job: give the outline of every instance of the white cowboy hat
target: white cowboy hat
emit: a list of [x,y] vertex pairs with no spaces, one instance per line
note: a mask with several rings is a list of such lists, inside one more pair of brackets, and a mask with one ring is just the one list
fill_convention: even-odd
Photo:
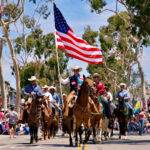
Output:
[[120,86],[126,86],[126,84],[124,83],[120,83]]
[[67,94],[63,93],[62,96],[67,96]]
[[48,89],[50,87],[46,85],[43,85],[45,86],[41,88],[46,89]]
[[81,71],[82,69],[82,68],[78,66],[75,66],[71,68],[73,70],[71,71],[77,70]]
[[22,98],[21,100],[21,104],[24,104],[25,103],[25,99]]
[[93,77],[99,77],[101,76],[97,73],[95,73],[94,72]]
[[2,108],[1,111],[4,111],[4,108]]
[[52,86],[51,87],[50,85],[49,90],[52,89],[54,89],[56,92],[56,87]]
[[36,81],[37,80],[36,76],[30,76],[32,77],[27,80],[31,81]]

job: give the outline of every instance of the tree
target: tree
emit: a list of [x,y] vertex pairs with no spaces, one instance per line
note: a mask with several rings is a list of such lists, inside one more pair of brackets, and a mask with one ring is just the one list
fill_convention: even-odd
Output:
[[[36,75],[39,79],[39,81],[42,86],[45,84],[54,84],[54,82],[57,86],[59,80],[58,79],[57,61],[55,47],[55,40],[54,35],[53,33],[43,34],[43,33],[42,29],[38,28],[32,28],[31,33],[26,36],[26,42],[24,42],[24,36],[18,37],[16,38],[15,43],[15,50],[17,54],[17,58],[19,59],[21,63],[19,63],[21,75],[21,87],[24,87],[28,82],[28,78],[32,75]],[[62,52],[59,52],[59,56],[60,68],[61,73],[65,70],[67,65],[68,59]],[[21,55],[25,53],[28,57],[24,57],[25,55]]]
[[[137,64],[137,65],[141,65],[139,63],[139,56],[141,56],[141,53],[139,45],[133,41],[132,34],[131,36],[131,31],[129,30],[129,26],[130,18],[127,12],[122,12],[117,15],[111,16],[113,17],[108,18],[108,25],[106,26],[101,27],[99,33],[99,39],[101,47],[103,51],[104,61],[103,65],[96,65],[98,66],[89,65],[88,70],[91,74],[95,72],[101,73],[100,74],[103,81],[112,85],[114,85],[113,87],[113,91],[117,91],[116,90],[120,82],[125,82],[130,86],[132,78],[133,66]],[[90,28],[90,33],[89,30],[89,26],[87,31],[87,28],[84,33],[83,37],[86,37],[88,42],[92,40],[90,39],[93,38],[92,42],[93,41],[95,41],[97,37],[91,36],[95,33]],[[143,89],[143,83],[144,77],[145,76],[141,76],[141,89]],[[141,68],[139,68],[139,71],[141,75],[143,75]]]
[[3,76],[2,62],[2,57],[3,43],[3,39],[0,39],[0,79],[1,83],[0,86],[2,99],[3,101],[2,100],[2,105],[5,111],[7,108],[7,101],[5,91],[5,84]]
[[16,82],[16,105],[17,111],[19,111],[20,97],[21,99],[20,92],[20,80],[19,69],[15,54],[15,53],[11,39],[9,33],[9,31],[11,24],[15,23],[20,17],[23,12],[24,8],[24,0],[18,0],[16,4],[14,3],[8,3],[6,0],[5,3],[6,5],[2,8],[3,10],[1,11],[0,24],[2,28],[3,32],[3,35],[6,40],[7,43],[9,48],[13,63],[15,72]]
[[95,12],[99,14],[105,11],[110,11],[116,13],[114,14],[118,14],[118,3],[124,6],[124,7],[128,13],[130,20],[130,24],[129,28],[131,28],[131,31],[133,35],[139,37],[137,38],[141,39],[145,38],[144,39],[142,44],[145,45],[149,45],[150,37],[149,38],[150,32],[150,27],[149,29],[150,24],[150,20],[149,22],[150,16],[150,2],[146,0],[114,0],[115,3],[116,1],[116,6],[115,10],[108,8],[107,7],[106,0],[88,0],[90,4],[92,12]]

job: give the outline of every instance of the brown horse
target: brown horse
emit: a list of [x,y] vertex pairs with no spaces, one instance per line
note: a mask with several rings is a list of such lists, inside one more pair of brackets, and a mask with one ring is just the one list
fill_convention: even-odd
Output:
[[47,99],[44,98],[42,108],[42,115],[41,120],[43,133],[44,139],[45,140],[46,140],[47,135],[49,140],[50,138],[50,128],[52,115],[52,111],[48,106],[46,102]]
[[30,144],[34,143],[33,142],[34,139],[37,143],[38,139],[38,129],[40,121],[41,115],[42,97],[43,99],[42,95],[40,98],[40,96],[36,96],[36,98],[33,98],[31,104],[29,112],[29,116],[28,123],[30,130]]
[[96,90],[94,90],[94,91],[90,93],[90,97],[91,97],[94,103],[97,110],[96,112],[93,112],[91,120],[91,124],[93,131],[93,143],[96,143],[97,141],[96,133],[98,133],[95,131],[98,131],[99,135],[99,139],[97,140],[102,141],[102,130],[104,125],[103,123],[103,119],[102,106],[98,101],[98,96],[97,98]]
[[[74,122],[75,128],[74,126],[75,132],[75,141],[76,147],[78,144],[78,133],[79,133],[80,139],[80,143],[82,143],[82,138],[80,132],[79,132],[80,130],[81,125],[83,124],[86,130],[86,134],[85,138],[84,143],[88,143],[87,142],[90,136],[91,132],[91,118],[93,110],[92,111],[91,103],[91,98],[89,97],[90,95],[90,90],[94,87],[94,83],[91,79],[87,78],[84,77],[84,80],[78,95],[74,108]],[[92,103],[93,106],[95,104],[93,103]],[[96,110],[95,111],[96,113]]]
[[62,127],[64,128],[62,128],[64,133],[68,133],[69,135],[70,146],[73,146],[72,136],[73,130],[73,109],[75,97],[75,93],[73,92],[71,92],[68,96],[65,103],[64,104],[62,112],[63,112]]

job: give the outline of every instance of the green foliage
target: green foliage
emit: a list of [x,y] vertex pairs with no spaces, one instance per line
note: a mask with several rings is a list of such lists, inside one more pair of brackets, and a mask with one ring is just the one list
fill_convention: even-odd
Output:
[[[130,19],[129,21],[129,16],[127,12],[122,12],[117,15],[111,16],[108,20],[108,25],[106,26],[101,27],[98,35],[99,37],[100,44],[103,51],[104,63],[105,64],[97,65],[89,65],[88,68],[89,73],[92,74],[96,72],[100,74],[101,80],[105,83],[107,83],[113,85],[112,90],[115,91],[120,82],[124,82],[128,84],[128,86],[131,82],[130,79],[132,75],[132,65],[135,61],[136,55],[135,50],[137,47],[131,39],[131,30],[129,27]],[[90,27],[90,32],[87,32],[87,28],[83,36],[84,38],[85,36],[87,41],[94,41],[96,40],[96,36],[92,36],[95,32]]]
[[21,69],[20,71],[21,83],[21,87],[23,87],[28,84],[29,84],[28,78],[29,78],[34,75],[35,75],[35,70],[36,72],[35,68],[34,63],[30,63],[28,64]]
[[33,29],[35,25],[35,21],[36,23],[35,19],[34,19],[29,16],[24,16],[23,19],[22,23],[24,23],[24,25],[25,25],[27,29]]
[[[138,38],[143,40],[143,45],[148,46],[150,42],[150,20],[150,4],[149,0],[126,0],[122,1],[117,2],[121,4],[126,7],[126,11],[130,14],[123,17],[127,17],[129,18],[127,19],[131,21],[124,22],[127,18],[122,19],[117,16],[115,17],[118,17],[118,19],[114,20],[115,21],[114,24],[115,26],[113,27],[117,29],[115,30],[120,30],[126,26],[127,26],[132,29],[131,31],[133,35],[138,37]],[[97,13],[101,13],[104,9],[105,11],[104,6],[108,6],[106,4],[106,0],[89,0],[89,3],[90,1],[92,11],[94,11]],[[113,10],[109,9],[110,11],[114,12],[117,10]],[[108,21],[109,22],[110,22],[112,18],[110,17]],[[128,23],[130,23],[130,26],[128,26]],[[122,26],[119,25],[122,24]],[[108,10],[107,8],[106,10]],[[115,0],[114,1],[115,3]]]
[[20,8],[15,5],[17,4],[11,3],[8,4],[4,7],[3,14],[2,16],[5,21],[9,21],[16,18],[17,17],[19,17],[17,16],[21,13],[21,9]]
[[96,45],[96,39],[98,36],[98,32],[92,31],[91,27],[89,26],[88,25],[85,29],[83,36],[82,35],[83,39],[84,39],[91,45]]
[[95,12],[100,13],[102,8],[106,5],[106,4],[105,0],[88,0],[91,6],[92,10],[93,11],[97,11]]
[[[28,82],[27,78],[28,79],[31,75],[37,75],[39,79],[39,81],[41,85],[46,84],[51,84],[55,82],[58,84],[58,78],[57,61],[55,47],[55,40],[54,35],[53,33],[49,33],[44,35],[41,29],[35,29],[31,31],[31,32],[26,38],[26,45],[25,47],[25,42],[24,36],[23,36],[16,38],[15,43],[15,49],[17,54],[20,55],[24,52],[27,54],[30,54],[29,60],[27,60],[27,64],[23,66],[20,66],[23,68],[20,70],[21,74],[21,85],[22,87],[26,85]],[[63,73],[63,72],[67,66],[68,60],[68,59],[60,50],[59,54],[59,58],[60,68],[61,73]],[[31,59],[32,57],[32,61],[31,63]]]
[[150,1],[148,0],[126,0],[126,5],[127,5],[129,10],[132,12],[133,16],[132,22],[133,26],[133,33],[135,34],[139,34],[137,35],[142,36],[146,37],[150,35],[150,20],[149,22],[150,18]]

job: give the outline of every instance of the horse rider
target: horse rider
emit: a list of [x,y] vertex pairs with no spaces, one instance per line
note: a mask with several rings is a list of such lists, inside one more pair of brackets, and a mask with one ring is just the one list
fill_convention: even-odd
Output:
[[80,72],[80,71],[83,69],[78,66],[74,66],[72,69],[73,75],[65,79],[60,78],[62,79],[60,80],[63,85],[71,84],[70,85],[70,92],[75,91],[76,95],[78,95],[78,91],[79,91],[81,86],[83,82],[83,77],[81,77]]
[[121,135],[125,136],[125,140],[127,137],[127,123],[129,118],[132,114],[131,109],[132,111],[132,107],[129,102],[130,100],[130,94],[128,90],[127,89],[127,85],[124,83],[120,83],[120,88],[119,92],[118,92],[116,97],[118,102],[118,115],[117,113],[119,125],[120,128],[119,139],[121,139]]
[[101,102],[101,97],[105,92],[106,91],[105,86],[100,80],[100,75],[98,73],[94,73],[93,76],[93,80],[94,80],[97,92],[98,100],[100,104]]
[[[120,90],[117,94],[118,105],[119,103],[123,105],[125,104],[125,105],[126,112],[124,113],[132,113],[131,110],[132,112],[132,108],[133,109],[131,104],[129,103],[130,99],[130,94],[128,90],[127,89],[127,85],[124,83],[120,83]],[[124,106],[119,106],[123,108]],[[128,112],[129,110],[130,112]]]
[[93,79],[96,84],[96,86],[98,97],[98,101],[100,105],[102,108],[102,110],[101,110],[103,113],[104,117],[106,117],[108,119],[110,115],[110,103],[112,100],[112,96],[108,89],[109,88],[106,88],[104,84],[100,81],[100,75],[98,73],[94,73],[93,75]]
[[42,96],[42,91],[41,87],[37,84],[37,80],[36,76],[30,76],[32,77],[27,80],[30,81],[30,85],[29,83],[24,89],[24,94],[30,97],[36,98],[38,96]]
[[103,95],[104,94],[106,89],[105,90],[105,86],[100,80],[100,75],[98,73],[94,73],[93,75],[93,79],[96,85],[96,88],[99,94],[99,95]]
[[49,91],[49,86],[45,85],[44,86],[43,88],[42,86],[43,92],[44,93],[42,93],[46,101],[47,106],[50,106],[50,103],[53,102],[53,98],[51,93]]
[[56,91],[56,87],[52,86],[49,87],[49,92],[51,93],[53,100],[51,104],[53,105],[51,105],[52,107],[52,111],[54,115],[55,113],[55,109],[59,109],[58,110],[60,117],[62,117],[62,111],[61,107],[62,105],[62,101],[60,97],[57,93]]
[[105,87],[104,82],[103,84],[100,80],[100,75],[98,73],[94,73],[93,75],[93,79],[96,85],[97,92],[99,105],[100,108],[98,108],[99,111],[100,109],[103,114],[103,120],[104,124],[103,128],[105,137],[106,137],[108,130],[109,119],[111,115],[110,104],[112,100],[112,94],[110,92],[108,87]]

